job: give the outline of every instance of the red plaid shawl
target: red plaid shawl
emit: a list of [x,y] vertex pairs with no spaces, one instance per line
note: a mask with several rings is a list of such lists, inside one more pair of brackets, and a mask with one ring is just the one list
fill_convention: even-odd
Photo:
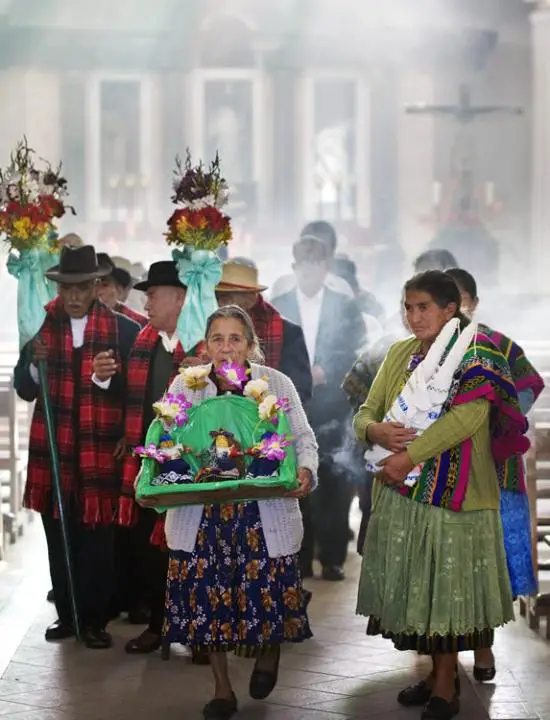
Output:
[[127,317],[138,324],[142,329],[148,324],[148,320],[147,316],[137,311],[123,303],[118,302],[115,307],[115,312],[123,315]]
[[[122,495],[119,501],[119,523],[124,526],[132,526],[137,519],[137,507],[134,501],[134,484],[140,465],[140,460],[132,455],[133,448],[143,442],[146,429],[143,425],[144,404],[151,358],[159,337],[158,333],[149,323],[137,337],[131,352],[128,363],[125,427],[125,439],[129,452],[124,460],[123,472]],[[177,375],[179,369],[186,355],[179,343],[173,355],[173,364],[171,380]],[[154,530],[154,537],[158,537],[158,530]],[[198,348],[190,354],[195,354]]]
[[[118,328],[115,314],[99,302],[94,302],[89,312],[84,336],[78,401],[80,421],[78,430],[79,474],[75,473],[74,401],[75,385],[73,373],[73,347],[70,320],[63,310],[62,302],[58,297],[46,307],[46,316],[39,335],[51,352],[48,368],[48,379],[60,464],[62,491],[68,503],[72,502],[80,520],[86,525],[111,524],[115,516],[120,487],[119,475],[113,454],[117,443],[122,435],[123,409],[119,400],[92,384],[92,362],[96,354],[113,349],[118,361]],[[51,465],[42,401],[40,396],[35,407],[30,434],[28,473],[24,499],[25,507],[46,514],[52,512],[57,517],[59,513],[52,488]]]
[[266,366],[276,369],[280,366],[283,343],[283,319],[279,312],[260,295],[256,303],[249,313],[253,321],[254,327],[260,341],[261,347],[265,356],[265,362]]

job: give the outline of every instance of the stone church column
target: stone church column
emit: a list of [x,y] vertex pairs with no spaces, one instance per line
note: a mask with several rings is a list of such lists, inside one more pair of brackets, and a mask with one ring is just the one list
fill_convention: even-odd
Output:
[[550,128],[550,0],[545,0],[538,3],[538,7],[531,15],[532,36],[533,100],[533,123],[532,150],[533,164],[531,242],[531,263],[538,292],[550,295]]
[[424,73],[402,71],[399,86],[397,114],[398,140],[398,155],[399,221],[398,226],[399,242],[410,264],[418,254],[423,251],[432,238],[434,231],[427,220],[433,208],[434,158],[434,121],[429,115],[414,116],[406,113],[405,106],[420,103],[432,104],[434,97],[434,87],[432,78]]

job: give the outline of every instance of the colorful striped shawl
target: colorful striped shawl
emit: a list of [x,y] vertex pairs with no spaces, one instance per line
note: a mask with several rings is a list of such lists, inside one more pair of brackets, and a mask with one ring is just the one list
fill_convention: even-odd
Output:
[[[510,368],[503,354],[486,334],[479,330],[465,355],[456,374],[443,414],[453,407],[483,398],[487,399],[492,405],[491,420],[492,450],[497,470],[511,457],[526,452],[530,444],[526,438],[527,422],[520,411],[518,396]],[[472,442],[470,438],[459,445],[426,462],[416,485],[412,488],[404,487],[399,492],[418,502],[434,505],[459,512],[465,499],[471,466]]]
[[[499,349],[508,362],[518,393],[524,390],[532,390],[534,402],[539,397],[543,390],[545,384],[543,379],[526,357],[522,348],[505,335],[484,325],[479,325],[482,332],[486,334]],[[521,454],[517,454],[497,466],[499,482],[501,489],[522,493],[526,493],[525,476],[525,466]]]

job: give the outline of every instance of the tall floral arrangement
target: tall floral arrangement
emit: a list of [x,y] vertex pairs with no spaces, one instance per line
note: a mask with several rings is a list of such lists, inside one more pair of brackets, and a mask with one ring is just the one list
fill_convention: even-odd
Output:
[[229,187],[222,174],[219,154],[206,168],[202,162],[193,166],[190,150],[187,150],[185,164],[177,157],[172,202],[177,206],[168,221],[167,244],[174,247],[172,255],[177,264],[180,281],[187,289],[186,300],[178,321],[178,335],[185,351],[191,350],[203,339],[207,318],[218,308],[214,289],[221,279],[222,264],[217,254],[219,249],[228,245],[232,237],[230,217],[222,211],[229,201]]
[[38,157],[24,138],[11,153],[9,164],[0,171],[0,238],[9,251],[7,266],[8,272],[18,280],[18,322],[21,347],[36,334],[44,319],[44,307],[54,296],[55,290],[43,274],[58,262],[58,239],[56,222],[70,209],[65,202],[68,193],[66,180],[61,176],[61,166],[54,168],[46,161]]
[[169,245],[182,246],[191,246],[195,249],[215,251],[222,246],[227,246],[232,236],[230,217],[221,211],[227,205],[229,198],[229,190],[226,180],[222,177],[219,157],[218,153],[207,170],[201,163],[193,167],[190,151],[188,149],[185,164],[182,163],[180,158],[176,158],[176,167],[172,202],[178,206],[168,221],[167,241]]

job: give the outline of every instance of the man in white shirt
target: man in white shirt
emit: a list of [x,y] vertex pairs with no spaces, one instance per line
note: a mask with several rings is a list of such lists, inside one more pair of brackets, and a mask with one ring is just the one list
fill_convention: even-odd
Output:
[[[349,522],[350,486],[347,481],[345,465],[337,460],[344,443],[346,423],[350,422],[350,409],[341,387],[345,375],[356,359],[357,352],[366,341],[366,331],[361,312],[355,300],[328,287],[326,280],[332,260],[331,250],[326,243],[313,236],[302,236],[293,247],[296,288],[273,299],[273,304],[281,314],[302,327],[310,360],[314,387],[312,399],[306,409],[320,448],[319,489],[310,497],[315,539],[318,544],[323,577],[327,580],[343,580],[343,570],[349,539]],[[305,539],[302,557],[303,571],[306,576],[312,573],[313,541],[311,537]]]

